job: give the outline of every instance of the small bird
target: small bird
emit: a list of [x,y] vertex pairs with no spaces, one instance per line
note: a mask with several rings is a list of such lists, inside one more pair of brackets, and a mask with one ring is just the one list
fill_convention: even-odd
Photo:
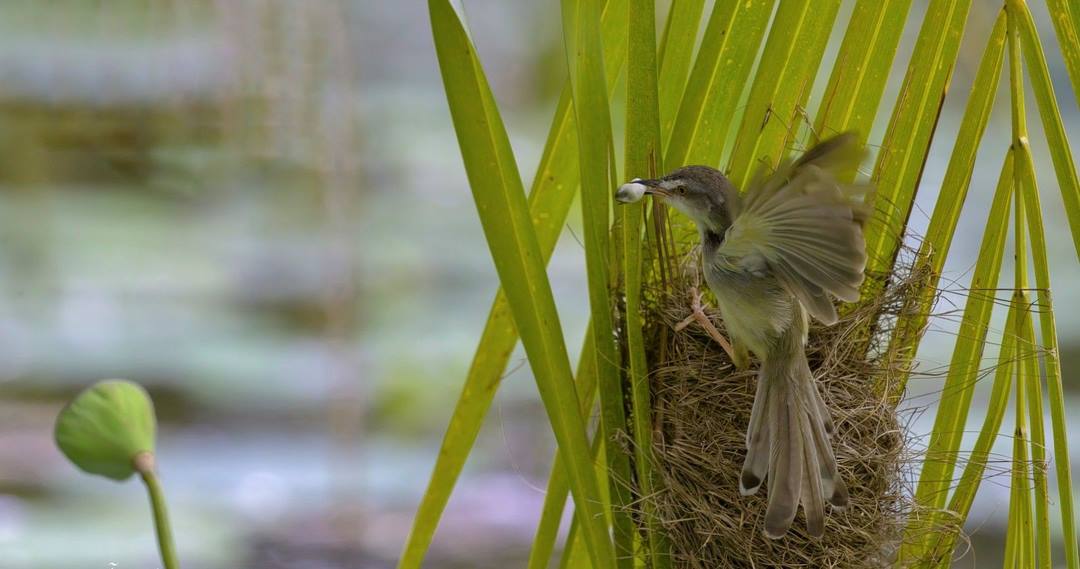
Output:
[[839,319],[830,295],[846,302],[857,302],[867,260],[862,227],[870,209],[860,199],[870,186],[840,183],[837,177],[855,170],[864,156],[853,133],[844,133],[816,145],[794,162],[786,161],[774,173],[756,175],[742,196],[727,177],[709,166],[686,166],[658,179],[632,181],[619,188],[615,199],[628,204],[648,194],[664,201],[694,221],[700,231],[703,271],[729,334],[751,350],[760,361],[755,398],[745,438],[746,454],[740,480],[741,495],[754,495],[765,479],[769,481],[764,533],[776,540],[786,535],[801,503],[810,537],[823,536],[825,501],[840,509],[847,505],[848,491],[839,475],[830,439],[834,428],[830,412],[817,389],[805,354],[809,315],[829,326]]

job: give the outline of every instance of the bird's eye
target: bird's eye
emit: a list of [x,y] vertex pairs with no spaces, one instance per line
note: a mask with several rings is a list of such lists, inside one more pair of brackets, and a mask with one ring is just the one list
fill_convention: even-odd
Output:
[[676,188],[676,193],[681,196],[686,194],[686,186],[680,186]]

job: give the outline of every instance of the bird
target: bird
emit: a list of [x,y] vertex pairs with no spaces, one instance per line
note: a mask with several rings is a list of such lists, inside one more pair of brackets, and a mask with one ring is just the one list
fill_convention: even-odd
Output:
[[688,165],[657,179],[635,179],[619,188],[614,199],[627,204],[649,195],[666,203],[692,220],[699,230],[702,268],[707,285],[713,293],[727,333],[760,360],[754,401],[745,437],[746,452],[739,483],[742,496],[753,495],[768,480],[764,533],[771,540],[786,536],[801,504],[805,515],[807,536],[818,538],[824,534],[826,501],[838,510],[848,506],[848,490],[838,471],[831,439],[834,427],[830,411],[818,390],[805,354],[810,316],[828,326],[839,320],[832,298],[851,303],[858,301],[867,259],[863,226],[871,211],[867,203],[871,185],[842,182],[858,168],[864,154],[855,133],[847,132],[818,143],[796,160],[784,160],[772,173],[762,168],[751,178],[742,194],[725,175],[710,166]]

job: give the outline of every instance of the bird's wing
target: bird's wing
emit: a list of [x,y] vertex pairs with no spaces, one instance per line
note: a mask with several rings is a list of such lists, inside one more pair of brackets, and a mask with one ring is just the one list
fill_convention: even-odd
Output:
[[843,134],[822,143],[806,152],[798,161],[785,164],[769,176],[759,174],[746,190],[744,202],[712,260],[720,269],[745,271],[758,276],[773,275],[804,305],[810,314],[823,323],[832,324],[838,319],[829,294],[848,302],[858,301],[866,261],[865,244],[861,226],[869,210],[860,199],[870,186],[839,183],[835,177],[846,169],[855,169],[862,158],[854,135]]

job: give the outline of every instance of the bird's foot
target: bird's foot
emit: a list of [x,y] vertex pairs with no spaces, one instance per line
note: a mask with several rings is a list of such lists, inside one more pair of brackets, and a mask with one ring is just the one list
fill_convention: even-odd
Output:
[[738,361],[736,351],[731,344],[719,331],[711,321],[708,316],[704,311],[701,292],[694,286],[691,290],[691,314],[673,328],[677,332],[682,330],[694,322],[698,323],[714,341],[716,341],[727,354],[733,363],[738,367],[737,363]]

